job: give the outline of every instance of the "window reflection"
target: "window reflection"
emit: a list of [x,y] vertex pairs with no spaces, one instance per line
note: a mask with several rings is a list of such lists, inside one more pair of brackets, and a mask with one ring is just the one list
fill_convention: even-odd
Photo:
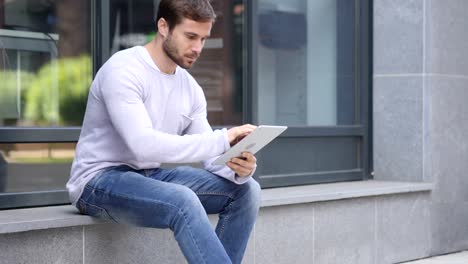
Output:
[[23,192],[53,190],[63,190],[68,179],[69,175],[70,167],[74,157],[74,151],[76,144],[70,143],[42,143],[40,144],[0,144],[0,192]]
[[259,123],[288,125],[293,126],[327,126],[348,125],[357,123],[356,103],[358,99],[355,75],[355,1],[347,0],[282,1],[276,0],[259,0],[258,5],[258,44],[257,48],[258,70],[256,109]]
[[90,1],[60,0],[39,1],[31,0],[0,0],[0,81],[0,126],[66,126],[81,125],[85,107],[87,94],[92,76],[90,52]]
[[[208,118],[211,125],[234,125],[242,123],[242,104],[243,70],[245,61],[243,44],[244,6],[243,1],[235,0],[212,0],[212,5],[217,15],[217,19],[212,29],[211,37],[207,40],[201,56],[189,71],[203,88],[207,101]],[[156,33],[153,12],[153,0],[113,0],[111,4],[110,30],[111,34],[111,53],[138,45],[143,45],[150,41]]]

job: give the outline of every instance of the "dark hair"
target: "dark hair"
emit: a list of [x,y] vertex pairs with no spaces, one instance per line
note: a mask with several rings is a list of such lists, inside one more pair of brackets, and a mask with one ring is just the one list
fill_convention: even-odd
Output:
[[[154,0],[155,8],[155,16],[156,18],[155,22],[159,21],[160,18],[164,18],[167,22],[169,26],[169,30],[171,30],[185,18],[199,22],[207,22],[216,20],[216,15],[209,1],[210,0],[159,0]],[[159,7],[156,6],[159,1]]]

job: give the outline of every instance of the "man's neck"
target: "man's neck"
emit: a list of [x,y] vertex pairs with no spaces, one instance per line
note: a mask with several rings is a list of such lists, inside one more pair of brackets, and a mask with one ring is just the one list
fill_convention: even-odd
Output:
[[162,40],[156,36],[151,42],[147,43],[144,47],[146,48],[150,55],[153,61],[159,69],[162,72],[168,74],[174,74],[177,66],[166,54],[163,49],[162,44]]

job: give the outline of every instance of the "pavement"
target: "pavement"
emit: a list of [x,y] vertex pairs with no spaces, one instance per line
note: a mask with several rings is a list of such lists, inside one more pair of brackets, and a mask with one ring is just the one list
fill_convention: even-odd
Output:
[[444,255],[431,257],[414,261],[406,262],[400,264],[468,264],[468,251],[462,251],[464,252],[460,252]]

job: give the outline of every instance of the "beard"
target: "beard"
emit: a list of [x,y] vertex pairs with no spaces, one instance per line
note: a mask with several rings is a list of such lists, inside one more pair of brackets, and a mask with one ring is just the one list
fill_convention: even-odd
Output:
[[[169,35],[166,40],[165,39],[162,46],[163,50],[170,59],[175,63],[182,68],[186,69],[190,69],[193,65],[199,55],[193,53],[189,55],[179,55],[179,53],[176,45],[173,43],[171,35]],[[186,61],[185,58],[189,58],[193,60],[191,63]]]

